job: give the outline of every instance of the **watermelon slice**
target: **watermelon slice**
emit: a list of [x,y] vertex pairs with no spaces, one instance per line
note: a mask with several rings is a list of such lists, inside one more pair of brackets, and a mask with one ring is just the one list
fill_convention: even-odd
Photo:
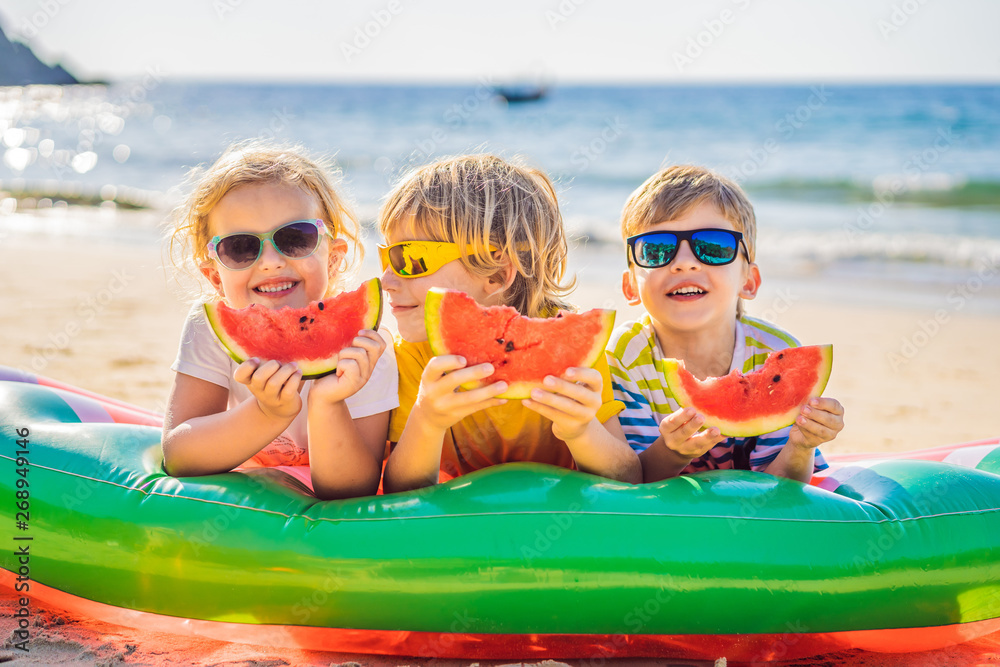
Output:
[[791,348],[771,353],[761,368],[745,375],[735,370],[725,376],[700,381],[686,370],[682,360],[668,359],[664,361],[665,379],[678,403],[683,407],[693,407],[705,417],[705,427],[717,426],[723,435],[737,437],[750,437],[772,432],[793,424],[803,406],[811,397],[821,395],[827,384],[832,368],[833,354],[832,345]]
[[430,347],[435,355],[455,354],[465,357],[469,366],[487,362],[494,366],[496,372],[483,381],[463,384],[463,388],[470,389],[504,380],[510,386],[500,397],[514,399],[528,398],[532,388],[539,387],[547,375],[561,376],[569,367],[592,367],[603,354],[613,329],[615,314],[613,310],[594,309],[580,314],[562,313],[552,318],[530,318],[519,315],[515,308],[504,306],[483,307],[464,292],[434,288],[428,291],[425,301],[425,321]]
[[349,345],[361,329],[377,329],[382,315],[382,296],[380,279],[374,278],[364,283],[357,289],[297,309],[288,307],[273,310],[257,304],[241,309],[231,308],[220,300],[204,304],[209,323],[230,357],[239,363],[254,357],[264,360],[276,360],[283,363],[296,361],[303,374],[303,379],[317,378],[335,371],[340,351]]

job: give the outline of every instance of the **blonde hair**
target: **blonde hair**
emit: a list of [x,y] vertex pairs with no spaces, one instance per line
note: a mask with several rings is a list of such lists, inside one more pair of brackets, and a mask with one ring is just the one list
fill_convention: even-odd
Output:
[[176,266],[179,261],[196,269],[209,261],[207,246],[212,237],[208,219],[212,210],[227,193],[244,185],[281,183],[296,187],[314,196],[321,209],[323,222],[333,237],[345,239],[350,249],[336,278],[330,281],[327,294],[333,293],[341,287],[346,273],[352,270],[363,258],[363,249],[359,242],[359,226],[356,218],[344,199],[335,191],[333,184],[339,173],[324,160],[312,158],[300,145],[286,146],[251,140],[230,145],[212,166],[193,168],[187,177],[193,188],[186,200],[174,212],[169,238],[170,255]]
[[[553,184],[541,171],[507,161],[492,155],[467,155],[442,160],[416,169],[389,193],[379,215],[379,229],[384,237],[401,224],[431,240],[454,242],[467,251],[460,261],[475,276],[495,278],[502,283],[507,260],[515,271],[514,281],[501,295],[501,301],[529,317],[551,316],[558,309],[573,309],[562,298],[574,287],[575,278],[563,283],[566,272],[568,246]],[[499,253],[489,252],[491,244]]]
[[[690,165],[677,165],[664,168],[649,178],[631,194],[622,211],[621,232],[623,240],[641,233],[656,224],[678,218],[694,207],[704,202],[715,205],[736,230],[742,233],[750,264],[755,261],[756,218],[752,205],[741,187],[733,181],[707,168]],[[741,318],[745,314],[742,298],[737,305],[737,316]],[[631,255],[627,260],[631,269]]]

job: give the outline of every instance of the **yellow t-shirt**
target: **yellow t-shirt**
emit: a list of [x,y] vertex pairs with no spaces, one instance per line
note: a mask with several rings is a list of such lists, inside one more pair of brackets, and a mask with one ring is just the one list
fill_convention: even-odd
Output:
[[[565,442],[555,437],[552,432],[552,421],[521,405],[517,399],[500,406],[479,411],[457,423],[446,433],[442,451],[441,470],[450,475],[456,476],[504,462],[527,461],[551,464],[574,469],[575,463]],[[399,373],[399,407],[392,411],[388,439],[393,443],[398,442],[416,399],[423,370],[433,355],[427,342],[413,343],[396,338],[394,345]],[[600,372],[603,379],[602,397],[603,403],[597,414],[598,421],[603,423],[623,410],[625,404],[614,399],[607,359],[602,355],[594,367]]]

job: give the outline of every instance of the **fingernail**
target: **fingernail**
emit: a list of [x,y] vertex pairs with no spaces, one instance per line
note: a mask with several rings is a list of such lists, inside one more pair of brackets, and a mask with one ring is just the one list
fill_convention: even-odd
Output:
[[810,400],[810,405],[814,406],[818,406],[819,402],[819,400],[818,398],[814,398]]
[[803,408],[803,414],[810,414],[812,411],[813,410],[809,407],[807,406]]
[[546,376],[543,381],[543,384],[550,387],[555,385],[556,382],[554,377],[550,376]]

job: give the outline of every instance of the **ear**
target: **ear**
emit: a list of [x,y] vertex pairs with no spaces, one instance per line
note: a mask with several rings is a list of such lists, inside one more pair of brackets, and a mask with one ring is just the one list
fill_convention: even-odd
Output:
[[634,273],[634,269],[630,268],[625,270],[622,275],[622,292],[629,305],[634,306],[642,305],[635,279]]
[[750,263],[748,266],[744,276],[744,283],[739,293],[739,297],[747,300],[754,299],[761,285],[761,277],[758,266],[754,263]]
[[348,246],[345,240],[338,238],[334,238],[329,240],[328,265],[328,272],[331,279],[337,276],[340,270],[341,265],[348,251]]
[[213,287],[218,295],[218,296],[223,297],[225,296],[222,288],[222,283],[220,274],[213,261],[207,261],[202,263],[199,269]]
[[516,272],[511,262],[505,256],[502,261],[502,268],[495,274],[488,279],[485,288],[487,294],[491,295],[498,294],[509,288],[512,284],[516,276]]

